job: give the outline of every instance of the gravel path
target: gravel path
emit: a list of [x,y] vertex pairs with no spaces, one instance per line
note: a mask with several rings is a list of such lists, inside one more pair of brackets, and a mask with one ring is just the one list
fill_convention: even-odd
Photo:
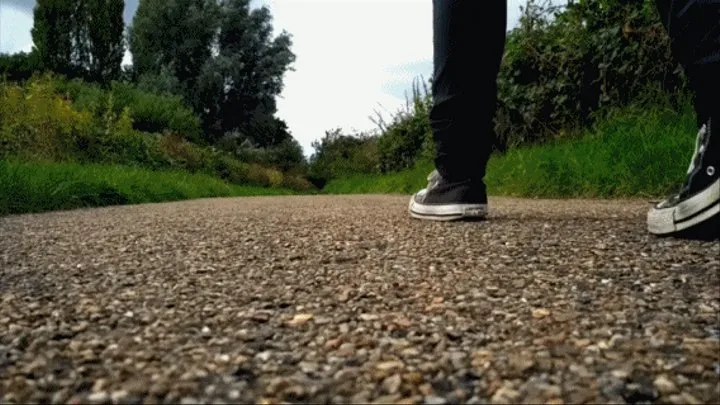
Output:
[[646,201],[562,201],[491,198],[491,221],[468,223],[430,223],[411,220],[406,213],[407,196],[314,196],[221,199],[72,211],[0,218],[0,403],[39,402],[66,403],[328,402],[431,403],[705,403],[720,402],[720,262],[717,242],[658,239],[645,233]]

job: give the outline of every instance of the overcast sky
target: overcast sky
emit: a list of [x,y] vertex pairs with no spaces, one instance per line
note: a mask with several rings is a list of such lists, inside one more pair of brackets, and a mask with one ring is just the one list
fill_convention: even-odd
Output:
[[[274,26],[277,32],[284,29],[293,35],[293,50],[297,56],[294,72],[287,72],[285,79],[285,88],[278,102],[278,116],[286,121],[293,135],[302,145],[306,154],[312,153],[311,142],[322,137],[325,130],[340,127],[348,131],[374,129],[374,124],[369,120],[376,110],[394,112],[404,104],[404,93],[410,89],[414,78],[421,76],[428,79],[432,68],[432,13],[431,0],[254,0],[258,4],[268,5],[274,17]],[[31,37],[33,0],[0,0],[0,52],[10,53],[30,50],[33,46]],[[508,28],[516,26],[519,16],[519,7],[526,0],[509,0]],[[130,23],[137,7],[138,0],[126,0],[125,21]],[[131,61],[130,55],[126,53],[125,64]]]

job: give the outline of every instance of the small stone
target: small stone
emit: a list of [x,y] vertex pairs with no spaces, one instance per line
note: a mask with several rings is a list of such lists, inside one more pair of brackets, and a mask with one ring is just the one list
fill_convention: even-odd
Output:
[[375,314],[362,314],[358,317],[363,321],[374,321],[379,319],[380,318],[379,315]]
[[227,395],[229,400],[233,401],[237,401],[240,397],[241,394],[239,390],[235,389],[231,390],[230,390]]
[[94,392],[99,392],[104,391],[104,390],[107,385],[107,380],[102,378],[95,381],[91,390]]
[[202,335],[207,337],[208,336],[211,334],[211,331],[209,327],[207,326],[203,326],[202,330],[201,328],[201,333]]
[[666,399],[671,403],[677,405],[681,405],[686,404],[686,402],[683,396],[684,395],[674,394],[676,395],[671,395]]
[[672,394],[677,392],[677,388],[675,384],[670,379],[663,375],[656,377],[653,383],[660,393],[665,394]]
[[405,381],[411,384],[416,385],[420,384],[423,380],[423,375],[417,372],[413,372],[405,375],[403,378]]
[[696,398],[692,395],[686,392],[682,392],[681,395],[684,401],[684,403],[694,405],[698,404],[702,404],[703,402]]
[[341,342],[342,343],[341,339],[330,339],[332,340],[328,340],[324,345],[325,348],[329,350],[334,350],[341,346]]
[[269,361],[272,356],[272,352],[270,351],[265,351],[258,353],[256,356],[257,359],[263,362],[265,362]]
[[397,361],[389,361],[385,362],[377,363],[376,368],[379,370],[384,371],[388,371],[404,367],[404,363]]
[[509,358],[508,365],[510,369],[513,373],[517,375],[521,375],[528,370],[532,368],[536,364],[531,356],[521,355],[510,355]]
[[397,326],[398,326],[402,328],[407,328],[413,325],[412,324],[412,323],[408,318],[404,317],[399,317],[395,319],[394,319],[393,323]]
[[62,404],[67,402],[70,397],[70,391],[66,388],[65,388],[58,391],[54,394],[53,395],[51,401],[52,404]]
[[350,296],[350,290],[346,289],[345,289],[339,293],[337,297],[336,297],[339,302],[345,302],[349,300]]
[[493,395],[491,399],[491,403],[496,404],[515,403],[520,396],[519,392],[511,388],[505,386],[498,389]]
[[304,324],[311,320],[313,318],[313,314],[307,313],[299,313],[294,316],[289,322],[288,320],[288,325],[293,326],[299,326]]
[[343,343],[339,348],[336,354],[339,356],[343,357],[347,357],[351,356],[355,354],[356,347],[354,344],[350,343]]
[[611,375],[615,378],[620,380],[624,380],[628,378],[630,373],[626,370],[619,369],[611,371]]
[[92,403],[106,403],[109,399],[110,398],[107,392],[103,391],[97,391],[99,392],[94,392],[90,394],[87,398],[88,401]]
[[317,371],[318,369],[318,365],[317,363],[307,362],[300,362],[298,365],[302,372],[305,373],[312,373]]
[[386,378],[382,383],[383,388],[387,394],[396,394],[399,390],[402,380],[400,374],[396,374]]
[[419,386],[418,389],[421,394],[425,396],[431,396],[434,392],[434,391],[431,384],[427,383],[426,383]]
[[409,347],[402,350],[401,353],[402,356],[410,357],[414,357],[420,355],[420,351],[418,349],[413,347]]
[[435,396],[426,396],[424,399],[424,403],[430,405],[442,405],[447,403],[447,401],[443,398]]
[[384,395],[386,396],[381,396],[375,399],[372,403],[373,404],[394,404],[398,401],[399,397],[400,396],[394,395]]
[[588,339],[579,339],[575,341],[575,346],[579,348],[584,348],[590,345],[591,341]]
[[544,318],[550,315],[550,311],[547,309],[543,308],[540,308],[533,310],[532,314],[533,318],[540,319]]
[[113,403],[120,403],[124,401],[125,401],[128,396],[129,395],[127,391],[123,390],[119,390],[117,391],[113,391],[110,395],[110,397]]
[[614,347],[627,341],[627,339],[624,335],[614,334],[610,339],[608,343],[609,348],[610,347]]

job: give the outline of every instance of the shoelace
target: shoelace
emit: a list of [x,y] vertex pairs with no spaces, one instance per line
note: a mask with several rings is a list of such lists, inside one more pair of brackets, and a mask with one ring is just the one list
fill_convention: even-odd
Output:
[[437,170],[433,170],[427,177],[428,183],[427,190],[431,189],[440,181],[441,177],[438,171]]
[[711,123],[709,119],[708,123],[703,125],[698,132],[696,139],[695,148],[687,173],[687,177],[679,193],[674,197],[680,198],[680,195],[684,194],[690,189],[691,181],[693,174],[701,162],[705,151],[706,143],[706,137],[710,136],[710,127]]
[[704,150],[705,137],[708,133],[706,124],[705,126],[704,124],[698,132],[696,139],[695,147],[689,167],[687,173],[688,175],[691,174],[697,165]]

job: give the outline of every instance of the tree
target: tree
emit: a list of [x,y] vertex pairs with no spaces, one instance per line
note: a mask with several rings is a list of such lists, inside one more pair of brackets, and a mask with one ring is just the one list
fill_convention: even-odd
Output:
[[86,3],[87,7],[86,21],[89,57],[85,68],[90,72],[90,77],[94,80],[106,84],[119,78],[121,74],[121,65],[125,50],[124,41],[124,32],[125,28],[123,18],[124,0],[91,0]]
[[153,87],[157,91],[167,92],[170,84],[178,83],[175,93],[184,96],[186,101],[202,118],[207,141],[214,142],[230,132],[239,132],[249,136],[254,143],[265,147],[275,145],[290,137],[285,124],[273,116],[277,110],[275,98],[282,91],[284,74],[296,57],[290,50],[291,42],[290,35],[284,32],[273,38],[272,17],[267,6],[252,10],[249,0],[141,0],[129,32],[129,41],[134,63],[134,74],[147,87]]
[[218,27],[218,5],[216,0],[141,0],[128,33],[129,45],[132,56],[135,76],[167,74],[172,71],[181,87],[174,92],[185,97],[192,101],[192,93],[195,89],[195,83],[202,70],[203,66],[212,57],[211,46]]
[[72,16],[77,0],[38,0],[34,10],[34,25],[31,31],[34,44],[33,51],[37,53],[39,59],[44,68],[62,74],[68,75],[72,74],[73,58],[73,21]]
[[11,81],[21,81],[29,79],[34,73],[40,70],[40,67],[37,54],[20,52],[12,55],[0,54],[0,80],[5,79]]
[[[198,101],[202,103],[204,120],[207,130],[214,133],[218,136],[225,132],[236,130],[250,134],[256,143],[268,146],[278,144],[289,136],[284,124],[273,117],[277,109],[275,99],[283,90],[283,76],[295,59],[295,55],[290,49],[292,44],[291,37],[285,30],[273,39],[272,17],[268,8],[264,6],[251,11],[250,0],[225,0],[220,3],[220,14],[219,35],[212,48],[217,51],[217,55],[205,65],[199,82]],[[271,127],[275,134],[266,133]],[[258,127],[263,128],[264,132],[256,131]]]
[[34,25],[31,31],[34,43],[34,50],[44,68],[71,77],[82,77],[108,85],[111,80],[119,78],[121,71],[121,63],[124,51],[123,33],[124,27],[122,16],[124,8],[124,0],[38,0],[34,10]]

